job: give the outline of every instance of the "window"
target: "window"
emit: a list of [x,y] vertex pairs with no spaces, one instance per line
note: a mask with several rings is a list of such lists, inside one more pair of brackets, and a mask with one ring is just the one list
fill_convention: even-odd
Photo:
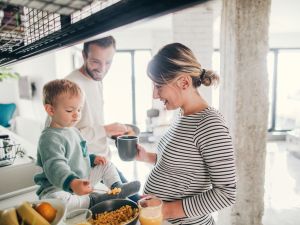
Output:
[[276,89],[276,93],[275,122],[274,130],[290,130],[300,125],[300,120],[296,118],[299,117],[300,111],[300,69],[299,65],[300,53],[300,49],[278,49],[277,54],[278,52],[277,73],[274,74],[277,75]]
[[135,62],[134,66],[135,70],[135,89],[136,115],[135,119],[136,123],[141,130],[145,131],[146,129],[146,121],[147,117],[146,110],[150,109],[152,106],[152,81],[147,77],[146,72],[147,65],[151,58],[151,52],[149,51],[135,51],[135,58],[134,56]]
[[[300,113],[300,69],[299,65],[300,53],[300,49],[270,49],[267,57],[267,62],[269,85],[269,105],[268,128],[269,131],[288,131],[300,126],[300,118],[298,118]],[[213,54],[213,68],[218,71],[220,67],[220,55],[219,50],[215,50]],[[216,94],[213,99],[214,103],[218,103],[218,96]]]
[[146,129],[146,118],[147,120],[146,110],[152,107],[152,85],[151,80],[147,77],[146,72],[147,65],[151,57],[151,50],[125,50],[123,51],[118,51],[115,55],[111,68],[103,81],[104,85],[104,108],[105,122],[108,123],[116,122],[136,124],[142,131]]
[[130,52],[117,52],[114,57],[111,67],[108,73],[105,77],[103,81],[104,99],[104,107],[105,123],[120,122],[128,123],[132,123],[132,91],[131,83],[132,69],[131,56]]

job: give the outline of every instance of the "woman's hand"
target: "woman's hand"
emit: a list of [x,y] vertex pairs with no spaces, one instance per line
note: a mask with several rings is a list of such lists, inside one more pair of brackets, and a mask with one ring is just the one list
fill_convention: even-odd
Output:
[[170,219],[181,218],[186,217],[186,216],[183,209],[182,205],[182,201],[180,200],[175,200],[177,201],[169,202],[164,201],[163,203],[162,210],[163,218],[166,219]]
[[89,194],[91,191],[92,193],[92,188],[89,181],[84,179],[75,179],[71,181],[70,186],[74,193],[78,195],[82,195]]
[[140,161],[147,162],[151,164],[155,164],[156,162],[156,157],[157,157],[156,153],[147,152],[140,144],[137,144],[137,154],[135,159],[138,161]]
[[148,156],[147,152],[144,147],[143,147],[139,144],[137,144],[137,154],[135,159],[138,161],[140,161],[147,162]]

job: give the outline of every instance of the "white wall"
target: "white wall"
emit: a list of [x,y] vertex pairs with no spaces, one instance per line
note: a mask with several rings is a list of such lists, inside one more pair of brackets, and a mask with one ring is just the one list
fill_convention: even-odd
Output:
[[140,30],[134,30],[131,29],[127,30],[121,30],[112,34],[116,40],[117,44],[117,49],[121,50],[124,49],[124,50],[129,49],[151,49],[152,45],[151,31],[142,29]]
[[66,76],[72,71],[74,67],[73,63],[74,57],[78,57],[79,55],[81,59],[81,54],[79,49],[77,53],[78,54],[74,53],[76,52],[76,48],[72,47],[68,47],[70,48],[67,48],[54,52],[55,66],[55,77],[60,79],[65,77]]
[[19,107],[19,112],[20,116],[29,118],[42,119],[45,117],[45,114],[42,107],[42,88],[45,82],[54,78],[55,76],[55,67],[54,54],[50,54],[52,53],[39,56],[35,57],[16,64],[11,67],[22,76],[28,76],[31,82],[34,82],[36,87],[36,92],[35,96],[33,96],[32,100],[26,100],[20,99],[18,109]]
[[42,89],[44,84],[52,79],[61,78],[65,76],[72,71],[73,67],[72,55],[73,49],[71,48],[67,48],[65,49],[56,51],[31,58],[19,63],[17,63],[12,66],[13,70],[17,72],[22,76],[28,76],[30,81],[35,83],[36,88],[36,92],[32,99],[33,100],[29,100],[19,99],[19,110],[20,116],[40,120],[44,120],[45,116],[46,115],[42,106]]
[[[213,41],[213,27],[214,17],[213,10],[210,4],[204,4],[199,6],[191,8],[178,12],[174,13],[173,18],[173,34],[175,42],[180,42],[188,46],[194,53],[203,68],[207,69],[211,69],[212,65]],[[200,86],[199,91],[204,97],[210,105],[212,102],[212,88],[208,87]]]
[[0,82],[0,103],[14,103],[18,104],[19,98],[18,82],[17,79],[5,79]]

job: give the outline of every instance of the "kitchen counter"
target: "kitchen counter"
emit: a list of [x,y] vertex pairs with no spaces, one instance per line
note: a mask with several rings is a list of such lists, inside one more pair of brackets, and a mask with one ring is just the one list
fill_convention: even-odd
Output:
[[36,189],[33,179],[33,175],[39,170],[35,163],[34,155],[36,151],[36,147],[21,137],[1,126],[0,127],[0,135],[6,134],[18,144],[23,148],[26,153],[24,157],[17,157],[12,165],[0,167],[1,186],[0,187],[0,199],[1,203],[4,199],[12,198],[11,197],[26,193]]
[[38,171],[38,167],[35,165],[35,161],[27,157],[19,159],[16,159],[14,164],[9,166],[1,167],[0,168],[0,176],[2,180],[1,183],[2,183],[0,187],[0,200],[1,202],[4,198],[5,199],[36,189],[35,184],[33,180],[33,175]]
[[[0,191],[0,209],[3,209],[17,205],[24,201],[32,201],[39,200],[35,193],[37,187],[33,181],[33,176],[38,169],[35,165],[36,146],[35,146],[16,134],[0,126],[0,134],[8,134],[16,140],[25,150],[28,155],[23,158],[17,158],[13,165],[2,167],[0,167],[0,174],[1,178],[4,178],[4,182],[1,182]],[[116,147],[115,146],[114,141],[111,140],[110,144],[111,146],[113,160],[118,166],[122,171],[126,171],[126,175],[129,180],[138,179],[143,183],[145,179],[144,172],[149,170],[149,165],[145,164],[141,162],[125,162],[119,159]],[[164,225],[170,224],[165,221],[163,224]],[[137,168],[139,168],[140,174],[137,173]],[[152,145],[146,146],[152,149]],[[141,224],[138,221],[137,225]]]

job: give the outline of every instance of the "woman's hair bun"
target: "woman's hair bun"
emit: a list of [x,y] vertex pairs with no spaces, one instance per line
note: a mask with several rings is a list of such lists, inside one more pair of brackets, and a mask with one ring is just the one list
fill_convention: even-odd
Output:
[[205,85],[203,86],[208,86],[217,85],[219,82],[219,77],[214,71],[210,70],[202,69],[202,72],[200,76],[201,84]]

